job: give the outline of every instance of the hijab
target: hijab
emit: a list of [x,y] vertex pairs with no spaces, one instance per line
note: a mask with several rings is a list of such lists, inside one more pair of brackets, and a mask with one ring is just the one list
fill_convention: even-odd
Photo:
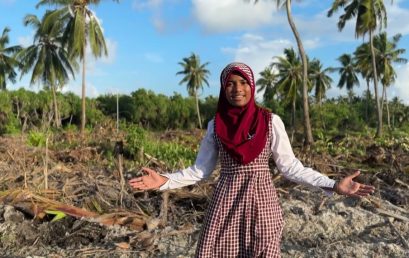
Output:
[[[224,68],[220,77],[221,86],[218,104],[215,119],[215,132],[225,149],[231,157],[241,164],[247,164],[257,158],[265,146],[267,140],[268,126],[271,116],[268,111],[256,105],[254,97],[255,95],[255,85],[253,72],[250,67],[243,63],[231,63]],[[232,74],[237,74],[244,78],[251,88],[251,97],[248,103],[242,107],[238,107],[231,105],[227,99],[225,92],[225,88],[229,79]]]

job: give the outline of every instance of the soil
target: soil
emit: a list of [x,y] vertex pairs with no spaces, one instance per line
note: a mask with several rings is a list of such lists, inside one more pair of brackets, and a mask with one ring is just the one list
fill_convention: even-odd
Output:
[[[0,136],[0,257],[193,257],[204,215],[218,171],[210,179],[195,186],[164,192],[134,192],[121,179],[121,171],[126,179],[138,174],[139,166],[130,160],[119,158],[106,158],[107,147],[114,144],[102,135],[93,138],[93,144],[74,144],[61,148],[64,143],[75,141],[78,137],[60,135],[58,139],[61,147],[49,149],[46,155],[44,148],[28,147],[24,137]],[[368,152],[360,161],[353,157],[335,157],[319,154],[306,154],[296,149],[297,155],[305,163],[334,178],[339,178],[350,172],[339,164],[347,162],[362,163],[374,170],[363,172],[358,181],[375,185],[377,189],[374,195],[359,199],[340,196],[327,196],[322,192],[291,183],[284,179],[272,167],[272,176],[279,194],[286,222],[282,242],[282,257],[409,257],[409,153],[399,149],[382,149],[383,156],[374,158],[369,147]],[[150,157],[148,165],[161,170],[162,163]],[[54,211],[62,211],[68,216],[55,220]],[[46,171],[48,180],[43,176]]]

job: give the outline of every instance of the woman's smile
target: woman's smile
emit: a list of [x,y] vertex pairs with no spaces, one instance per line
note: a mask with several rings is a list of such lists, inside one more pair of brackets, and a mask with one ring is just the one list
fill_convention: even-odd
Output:
[[239,75],[233,74],[232,74],[227,81],[227,82],[225,86],[225,94],[228,101],[231,105],[238,107],[242,107],[246,105],[250,101],[251,97],[251,88],[246,79]]

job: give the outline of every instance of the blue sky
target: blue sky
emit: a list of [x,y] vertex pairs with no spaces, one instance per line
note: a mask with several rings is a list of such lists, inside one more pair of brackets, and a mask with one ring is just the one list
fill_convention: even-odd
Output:
[[[283,54],[283,48],[295,47],[293,36],[287,22],[284,10],[277,11],[274,1],[261,1],[256,5],[240,0],[122,0],[119,4],[109,0],[103,0],[100,5],[91,7],[102,22],[110,56],[96,60],[89,55],[87,82],[87,96],[94,97],[100,94],[120,92],[127,94],[140,88],[150,89],[157,93],[162,93],[169,96],[176,92],[186,96],[186,85],[178,85],[182,77],[175,74],[182,68],[178,63],[183,57],[187,57],[193,52],[199,55],[202,62],[209,62],[208,68],[211,73],[209,80],[209,87],[205,87],[201,97],[219,94],[219,74],[225,65],[233,61],[245,62],[253,68],[257,78],[259,72],[271,62],[273,57]],[[310,58],[318,58],[326,66],[339,66],[336,60],[342,53],[351,53],[362,40],[354,37],[353,23],[348,23],[343,32],[338,32],[336,24],[339,14],[330,19],[325,16],[332,1],[305,0],[293,2],[293,15],[307,52]],[[6,26],[11,28],[10,36],[11,44],[29,45],[32,41],[33,32],[31,28],[23,26],[22,21],[25,15],[31,13],[42,17],[47,7],[35,9],[36,0],[0,0],[0,31]],[[387,0],[388,22],[387,32],[390,37],[400,32],[403,36],[398,47],[406,49],[409,45],[409,1],[395,0],[391,6]],[[399,96],[409,105],[409,64],[395,66],[399,77],[389,91],[389,97]],[[74,79],[64,89],[80,94],[81,76],[79,72]],[[331,97],[346,93],[335,87],[339,76],[332,74],[335,83],[326,95]],[[9,84],[8,88],[30,87],[27,75],[14,85]],[[367,87],[363,84],[356,90],[358,94]],[[31,89],[38,89],[39,85],[33,85]],[[404,57],[409,58],[409,53],[405,53]]]

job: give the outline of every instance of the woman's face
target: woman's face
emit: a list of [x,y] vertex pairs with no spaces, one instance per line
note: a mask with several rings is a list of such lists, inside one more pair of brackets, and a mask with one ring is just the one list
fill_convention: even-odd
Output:
[[228,79],[224,89],[225,91],[225,95],[229,103],[234,106],[238,107],[242,107],[244,106],[250,101],[251,97],[251,88],[246,79],[239,75],[233,74],[231,74]]

